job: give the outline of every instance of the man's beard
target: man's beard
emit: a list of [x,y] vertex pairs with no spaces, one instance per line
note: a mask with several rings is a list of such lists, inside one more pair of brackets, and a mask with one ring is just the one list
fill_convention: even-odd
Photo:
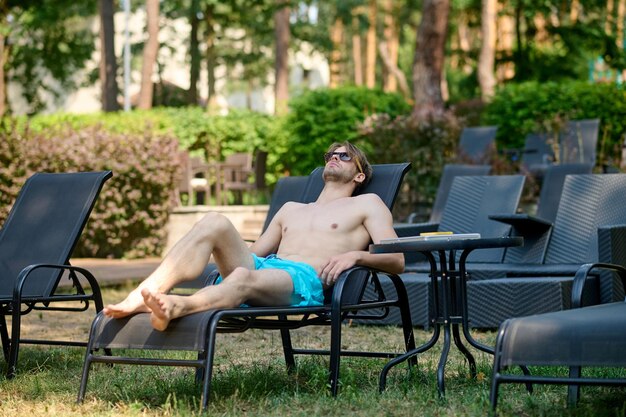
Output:
[[336,170],[326,167],[323,172],[323,180],[326,182],[349,183],[354,179],[354,174],[346,171],[338,169]]

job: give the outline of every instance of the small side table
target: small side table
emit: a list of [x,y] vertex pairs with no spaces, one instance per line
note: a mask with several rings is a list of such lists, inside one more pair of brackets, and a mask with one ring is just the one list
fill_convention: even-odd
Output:
[[[470,367],[471,376],[476,377],[476,363],[473,356],[461,339],[460,324],[464,336],[468,343],[478,349],[494,355],[494,349],[478,342],[470,334],[469,327],[466,283],[467,279],[466,266],[466,259],[473,250],[495,248],[519,246],[523,245],[523,237],[503,237],[501,238],[455,239],[448,240],[444,238],[435,240],[378,244],[372,244],[369,248],[370,253],[404,253],[419,252],[426,256],[430,265],[430,274],[434,300],[435,316],[432,321],[434,329],[433,335],[429,341],[404,354],[393,359],[386,364],[381,372],[379,383],[380,391],[385,390],[387,374],[392,367],[418,354],[426,351],[435,346],[443,328],[444,336],[444,343],[437,370],[438,391],[441,396],[445,395],[445,385],[444,376],[446,364],[451,345],[451,335],[456,346],[467,359]],[[458,261],[457,271],[456,251],[462,251]],[[439,261],[438,265],[434,254],[438,254]]]

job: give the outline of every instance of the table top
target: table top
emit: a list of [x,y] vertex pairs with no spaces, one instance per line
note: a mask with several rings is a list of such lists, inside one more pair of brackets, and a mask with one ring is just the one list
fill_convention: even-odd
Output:
[[455,250],[478,249],[497,248],[519,246],[523,245],[523,237],[500,237],[498,238],[477,238],[469,239],[443,240],[435,240],[408,242],[402,242],[379,244],[371,244],[369,247],[369,253],[387,253],[410,252],[426,252],[444,250]]

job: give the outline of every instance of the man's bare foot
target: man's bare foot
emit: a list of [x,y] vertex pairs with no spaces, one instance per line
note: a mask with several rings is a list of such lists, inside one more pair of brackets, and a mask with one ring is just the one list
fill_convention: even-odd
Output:
[[113,318],[122,318],[136,313],[145,312],[150,312],[150,309],[146,305],[140,289],[134,289],[121,303],[107,305],[103,309],[103,313],[107,316]]
[[151,310],[151,323],[154,329],[161,331],[163,331],[167,328],[172,317],[171,316],[172,302],[168,299],[168,295],[156,292],[152,293],[149,289],[145,288],[141,290],[141,294],[143,297],[145,305]]

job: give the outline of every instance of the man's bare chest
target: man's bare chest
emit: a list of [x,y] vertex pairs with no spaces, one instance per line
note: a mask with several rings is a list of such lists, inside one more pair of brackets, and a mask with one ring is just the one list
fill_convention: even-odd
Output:
[[353,231],[363,226],[363,219],[361,214],[351,205],[346,206],[336,205],[325,205],[319,206],[315,204],[310,204],[298,208],[291,213],[283,222],[283,233],[289,232],[308,233],[314,232],[319,233],[344,233]]

